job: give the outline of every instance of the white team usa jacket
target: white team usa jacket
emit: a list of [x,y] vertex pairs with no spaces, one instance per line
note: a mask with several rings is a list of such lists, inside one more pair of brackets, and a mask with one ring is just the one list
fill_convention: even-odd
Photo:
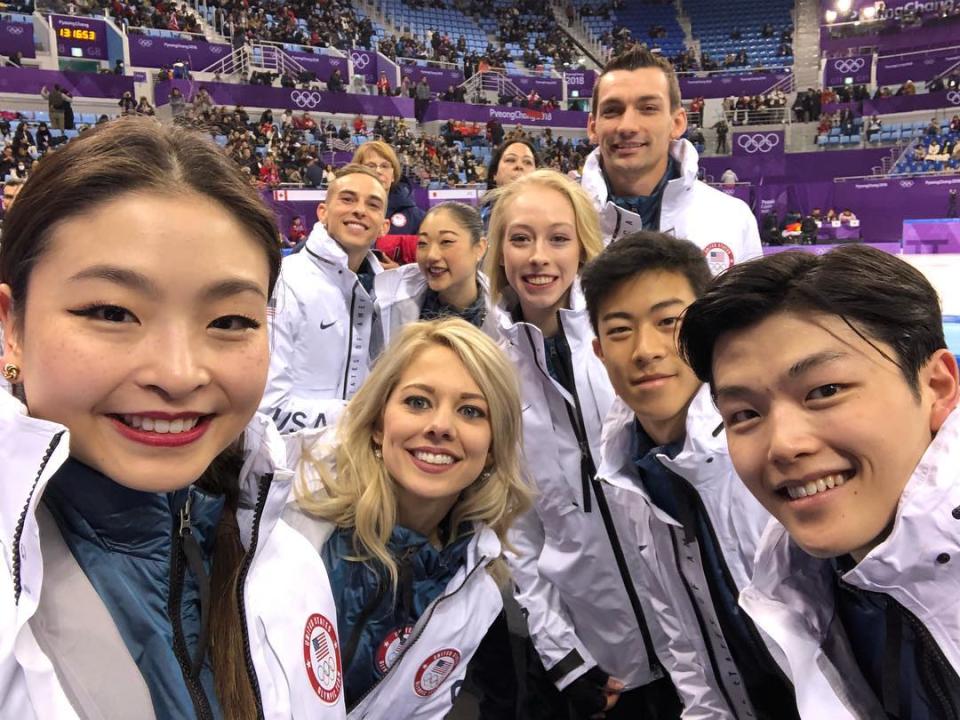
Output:
[[[75,718],[155,717],[147,688],[107,611],[71,555],[47,510],[39,503],[47,482],[68,457],[69,433],[62,425],[26,416],[24,406],[10,396],[0,394],[0,551],[4,557],[0,577],[0,716],[19,720]],[[255,674],[264,719],[338,720],[345,717],[342,684],[329,670],[340,662],[323,664],[307,653],[309,642],[319,633],[312,627],[335,615],[327,577],[312,564],[313,548],[279,517],[290,492],[292,473],[284,469],[285,453],[279,434],[267,418],[257,415],[245,431],[244,442],[247,455],[240,478],[242,497],[237,519],[248,554],[241,571],[249,670]],[[64,586],[73,588],[65,597]]]
[[[658,654],[668,669],[685,707],[684,720],[750,717],[730,709],[716,680],[739,672],[733,665],[714,667],[703,634],[676,559],[675,532],[683,533],[681,524],[655,506],[641,484],[633,459],[635,445],[634,412],[618,397],[605,420],[603,435],[603,460],[597,472],[603,483],[619,488],[625,493],[616,497],[625,503],[623,510],[630,518],[631,537],[626,542],[643,549],[638,567],[660,632]],[[673,460],[664,455],[658,456],[663,465],[686,480],[697,490],[716,534],[726,564],[738,589],[746,586],[753,575],[753,557],[762,531],[771,518],[738,478],[727,451],[726,438],[707,386],[702,386],[688,408],[685,445]]]
[[[669,153],[680,163],[681,176],[668,182],[663,194],[659,230],[690,241],[702,249],[709,265],[715,275],[736,263],[762,256],[757,220],[745,203],[698,180],[698,155],[693,145],[686,140],[671,141]],[[598,147],[589,155],[584,167],[581,184],[593,201],[599,213],[605,245],[625,235],[643,229],[642,219],[639,215],[616,205],[609,197],[609,192],[600,163],[600,151]]]
[[[889,536],[843,577],[846,582],[863,590],[888,594],[922,623],[955,673],[960,674],[960,553],[960,410],[955,409],[944,423],[905,486]],[[740,604],[758,624],[777,643],[785,656],[782,667],[794,683],[800,716],[806,720],[868,720],[885,715],[877,699],[865,684],[843,633],[836,630],[833,573],[828,561],[808,556],[790,538],[783,526],[774,520],[765,532],[757,555],[757,568],[752,584],[741,592]]]
[[[580,412],[593,461],[599,463],[602,420],[615,397],[605,369],[592,350],[593,333],[578,282],[571,290],[571,309],[560,310],[560,323],[570,348],[577,392],[576,399],[550,377],[546,368],[543,337],[539,329],[529,323],[514,323],[505,307],[497,306],[498,341],[517,369],[522,397],[525,468],[537,488],[534,508],[516,521],[509,538],[517,552],[507,554],[519,590],[517,600],[527,612],[530,635],[554,683],[562,689],[596,665],[625,682],[628,690],[648,683],[660,676],[651,670],[642,634],[621,574],[590,477],[585,481],[580,448],[572,423]],[[623,491],[608,485],[603,491],[608,500],[616,535],[625,526],[624,503],[613,499]],[[640,560],[635,544],[621,543],[627,568],[632,569]]]
[[[417,264],[411,263],[377,274],[375,281],[375,290],[382,323],[385,344],[391,340],[405,324],[418,321],[428,287],[427,282]],[[489,305],[489,282],[485,274],[479,271],[477,275],[480,289]],[[495,331],[494,314],[488,310],[482,329],[490,336]]]
[[[382,331],[375,298],[365,290],[348,266],[346,253],[328,234],[321,223],[317,223],[301,251],[285,258],[274,295],[274,308],[271,330],[272,349],[268,380],[260,410],[273,418],[282,433],[323,426],[333,421],[367,376],[370,364],[382,345]],[[366,256],[376,274],[383,270],[372,252]]]
[[[385,654],[388,671],[348,713],[349,720],[438,720],[449,712],[462,684],[469,663],[483,638],[503,607],[501,590],[486,568],[503,553],[495,532],[487,527],[479,527],[468,544],[465,563],[453,576],[442,593],[426,609],[408,637],[398,646],[393,644]],[[332,465],[333,427],[324,430],[304,431],[285,438],[290,465],[296,465],[299,486],[323,492],[318,476],[306,459],[313,458]],[[326,573],[320,552],[335,526],[328,521],[311,516],[291,504],[283,516],[311,545],[312,558],[301,562]],[[335,613],[329,617],[336,628]]]

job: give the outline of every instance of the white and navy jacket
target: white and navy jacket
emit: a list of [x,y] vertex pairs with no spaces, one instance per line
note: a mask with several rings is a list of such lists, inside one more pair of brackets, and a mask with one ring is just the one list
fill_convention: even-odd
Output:
[[[273,418],[282,433],[323,426],[331,422],[361,385],[382,345],[382,332],[375,297],[364,289],[355,273],[348,268],[346,252],[329,236],[321,223],[316,223],[302,251],[285,257],[274,296],[274,312],[271,326],[272,350],[268,380],[260,410]],[[366,257],[375,274],[383,269],[371,251]]]
[[[701,556],[696,540],[685,539],[682,523],[659,509],[652,501],[641,483],[634,459],[636,445],[635,414],[618,397],[604,422],[602,463],[597,472],[603,483],[623,491],[616,497],[624,502],[623,510],[630,518],[632,537],[624,538],[624,544],[642,548],[638,574],[642,574],[649,594],[647,599],[655,608],[660,642],[667,646],[657,648],[661,659],[666,665],[684,704],[684,720],[723,718],[749,719],[754,716],[752,706],[740,682],[738,669],[730,659],[710,595]],[[722,557],[737,589],[745,588],[752,576],[754,553],[769,516],[742,483],[732,466],[719,416],[712,403],[708,387],[701,387],[688,408],[684,446],[674,459],[658,454],[658,460],[669,470],[688,481],[700,497],[716,536]]]
[[[411,263],[378,274],[375,279],[375,292],[382,322],[385,345],[406,324],[418,321],[428,287],[426,280],[417,264]],[[489,282],[485,274],[479,271],[477,274],[480,291],[489,302]],[[492,312],[488,311],[482,328],[489,336],[495,332],[495,321]]]
[[[792,541],[782,524],[773,521],[762,537],[752,584],[741,592],[740,603],[759,627],[775,641],[785,657],[782,667],[794,683],[799,709],[803,720],[864,720],[886,716],[860,672],[837,619],[834,572],[829,561],[807,555]],[[954,410],[936,435],[903,490],[890,535],[842,578],[845,582],[861,590],[886,594],[921,623],[954,673],[960,675],[960,533],[960,410]]]
[[509,538],[517,552],[507,554],[518,589],[518,602],[527,611],[530,634],[552,681],[562,690],[596,664],[634,689],[662,676],[662,669],[647,656],[653,648],[637,598],[646,592],[630,576],[640,559],[635,544],[618,540],[627,517],[621,512],[625,502],[613,498],[622,491],[594,483],[593,466],[599,459],[602,421],[615,396],[606,372],[592,350],[593,333],[578,282],[571,289],[571,309],[560,310],[560,326],[570,349],[577,396],[572,396],[548,374],[542,332],[530,323],[513,323],[504,303],[497,307],[498,341],[518,370],[522,400],[524,461],[537,492],[534,507],[516,522]]
[[[148,689],[106,608],[70,552],[50,514],[40,502],[47,483],[69,456],[70,433],[59,424],[29,417],[23,405],[7,394],[0,396],[0,533],[0,548],[4,563],[0,576],[0,715],[18,720],[117,717],[154,718]],[[241,606],[245,615],[245,659],[264,718],[339,719],[345,716],[342,690],[305,651],[305,644],[319,634],[317,618],[333,617],[333,599],[325,574],[318,572],[310,561],[313,550],[300,534],[279,519],[290,491],[292,472],[283,469],[285,454],[281,438],[268,418],[256,416],[243,435],[247,454],[240,479],[242,500],[236,516],[247,555],[241,568]]]
[[[469,663],[484,637],[503,607],[501,590],[486,568],[502,554],[501,545],[494,531],[487,527],[480,527],[468,543],[465,563],[453,576],[440,596],[430,603],[398,651],[398,655],[386,673],[349,712],[349,720],[435,720],[445,717],[450,710],[462,684]],[[290,463],[297,466],[298,481],[322,493],[322,485],[307,459],[312,458],[333,466],[333,428],[317,431],[309,430],[287,437]],[[309,541],[312,548],[311,568],[326,572],[320,552],[335,528],[331,522],[311,516],[291,505],[283,516]]]
[[[698,180],[698,155],[693,145],[686,140],[677,140],[670,143],[670,154],[680,165],[680,177],[670,180],[663,192],[658,230],[690,241],[701,247],[714,275],[736,263],[762,256],[757,220],[745,203]],[[602,232],[606,245],[625,235],[643,229],[642,217],[615,204],[609,196],[609,189],[602,170],[599,147],[589,155],[584,167],[581,184],[593,201],[599,213]]]

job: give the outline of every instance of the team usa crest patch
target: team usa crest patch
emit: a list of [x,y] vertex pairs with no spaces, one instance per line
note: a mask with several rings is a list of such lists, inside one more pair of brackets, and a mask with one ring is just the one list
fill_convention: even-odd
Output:
[[414,689],[417,695],[424,697],[429,697],[437,690],[456,668],[460,664],[461,654],[457,649],[447,648],[433,653],[418,668],[414,681]]
[[326,704],[333,705],[339,700],[343,686],[343,678],[339,646],[335,628],[326,617],[318,613],[314,613],[309,617],[304,630],[303,647],[305,668],[311,685],[318,697]]
[[734,263],[734,258],[733,251],[725,243],[715,242],[707,245],[704,249],[704,255],[708,265],[715,276],[730,268]]
[[401,653],[403,643],[413,630],[413,625],[408,625],[403,627],[392,630],[379,645],[376,652],[375,659],[376,668],[381,674],[385,674],[394,663]]
[[403,213],[399,212],[391,216],[391,222],[393,226],[400,228],[404,227],[407,223],[407,217]]

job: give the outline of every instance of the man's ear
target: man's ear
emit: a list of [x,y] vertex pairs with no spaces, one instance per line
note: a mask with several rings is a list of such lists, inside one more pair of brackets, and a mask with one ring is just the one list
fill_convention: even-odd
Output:
[[599,337],[594,337],[592,341],[592,345],[593,351],[596,357],[602,361],[604,360],[604,356],[601,343]]
[[391,224],[390,218],[385,218],[381,226],[381,230],[379,234],[378,233],[378,238],[388,234],[389,230],[390,230]]
[[960,401],[960,378],[958,378],[958,367],[956,358],[950,350],[944,348],[936,351],[920,371],[921,393],[928,394],[932,399],[930,411],[930,429],[933,434],[937,432]]
[[327,214],[327,208],[325,202],[320,202],[317,206],[316,210],[316,214],[318,219],[321,224],[325,227],[325,222]]

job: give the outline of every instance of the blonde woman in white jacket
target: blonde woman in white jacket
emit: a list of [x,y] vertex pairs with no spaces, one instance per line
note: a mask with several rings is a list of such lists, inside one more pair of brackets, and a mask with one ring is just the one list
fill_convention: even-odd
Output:
[[581,718],[604,712],[613,717],[657,711],[680,715],[676,692],[657,658],[643,599],[645,591],[635,575],[641,558],[636,547],[620,539],[629,536],[630,518],[621,510],[627,503],[612,500],[622,490],[597,483],[595,465],[599,463],[602,422],[615,396],[605,371],[592,349],[593,334],[577,279],[580,267],[603,249],[596,214],[581,187],[552,170],[537,170],[494,192],[486,267],[497,312],[497,339],[517,368],[521,383],[525,461],[538,491],[534,509],[519,520],[511,538],[516,550],[508,555],[518,587],[517,600],[526,611],[530,635],[551,683],[564,694],[557,706],[571,705]]
[[869,247],[849,245],[818,257],[793,251],[736,267],[721,277],[687,312],[681,337],[692,367],[711,387],[724,420],[731,457],[742,481],[779,522],[769,524],[760,542],[752,584],[741,592],[740,603],[783,652],[782,665],[794,684],[803,719],[960,718],[960,556],[960,414],[960,384],[956,360],[945,345],[938,294],[920,272],[899,258]]
[[520,404],[514,372],[495,344],[475,327],[457,318],[407,324],[390,344],[334,428],[291,436],[292,456],[298,459],[298,511],[287,514],[290,522],[315,544],[317,564],[329,575],[336,605],[336,625],[343,662],[344,689],[350,718],[424,720],[444,717],[450,710],[470,662],[502,607],[501,588],[509,578],[500,547],[515,517],[529,506],[530,490],[521,478],[519,458]]
[[229,160],[206,138],[145,119],[125,118],[87,133],[41,164],[5,221],[0,261],[0,319],[5,331],[1,371],[18,396],[0,395],[0,523],[4,564],[0,576],[0,715],[13,718],[187,717],[343,718],[342,694],[324,684],[330,663],[303,652],[317,634],[313,618],[332,615],[332,597],[324,575],[299,567],[311,548],[278,518],[291,483],[278,433],[268,419],[254,416],[268,364],[267,302],[280,270],[275,220]]

